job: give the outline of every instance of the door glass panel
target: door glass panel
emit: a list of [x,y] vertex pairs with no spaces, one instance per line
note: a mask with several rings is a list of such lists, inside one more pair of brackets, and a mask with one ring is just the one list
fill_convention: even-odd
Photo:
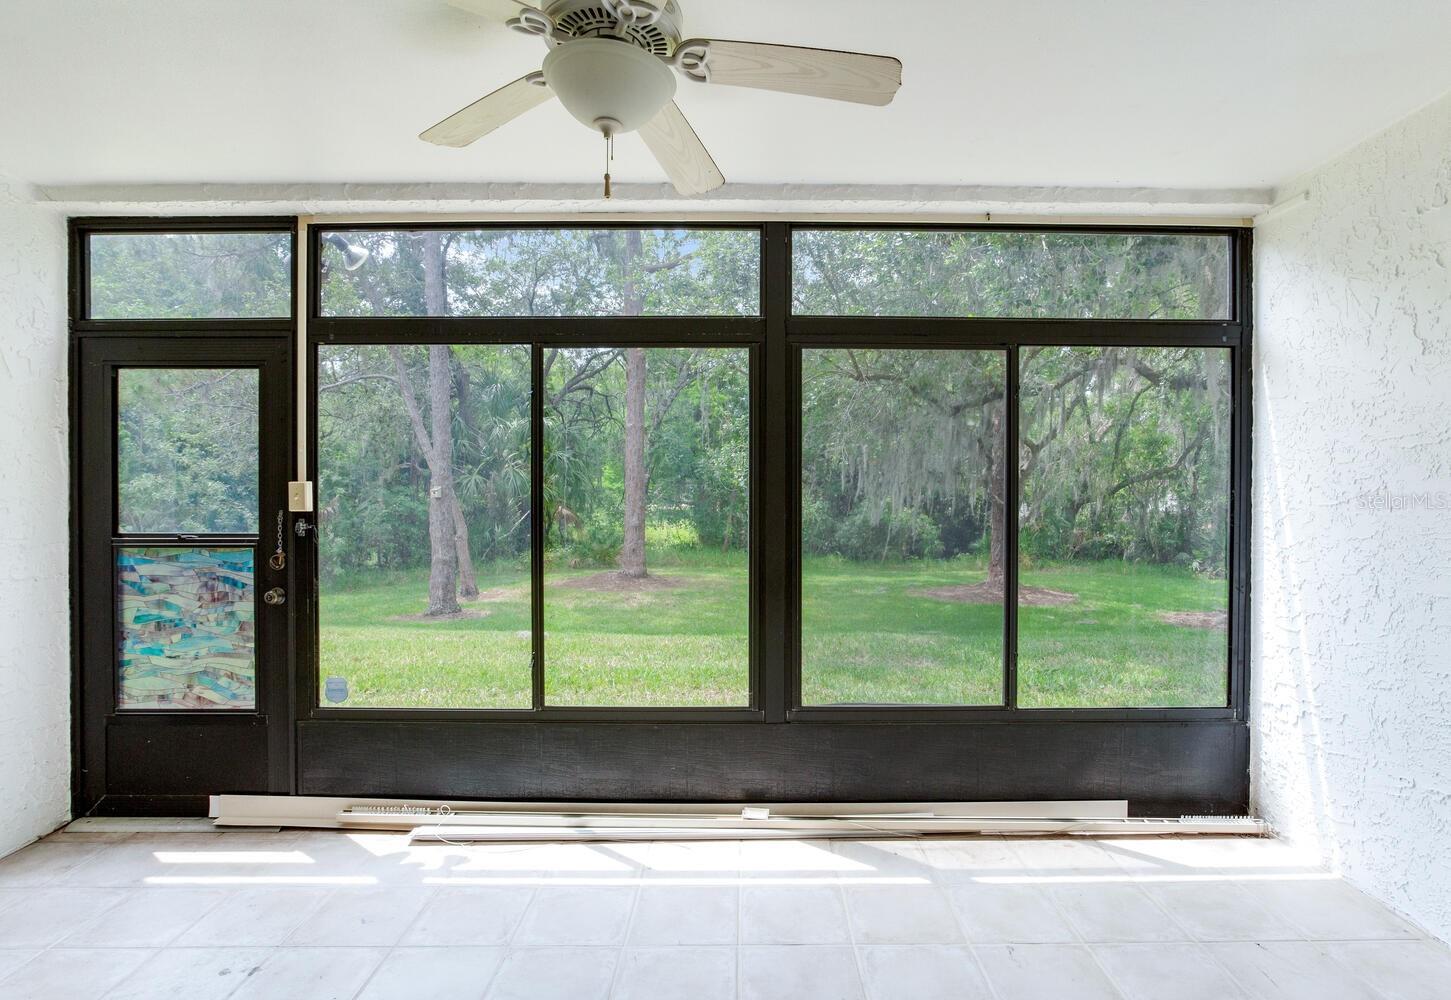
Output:
[[1005,475],[1005,355],[994,351],[811,349],[802,352],[801,611],[802,704],[997,705],[1003,698]]
[[256,708],[254,552],[251,548],[211,547],[127,547],[116,550],[116,598],[119,657],[118,708],[149,710],[252,710]]
[[291,316],[292,284],[292,234],[288,232],[219,233],[182,232],[166,233],[92,234],[89,238],[89,317],[95,319],[173,319],[274,318]]
[[1018,658],[1019,704],[1028,708],[1139,707],[1221,707],[1227,705],[1229,588],[1228,580],[1231,419],[1230,351],[1216,348],[1072,347],[1024,347],[1021,352],[1021,481]]
[[327,707],[466,708],[528,708],[532,706],[530,350],[517,345],[320,346],[318,353],[319,656],[321,704]]
[[259,372],[252,368],[124,368],[117,372],[117,418],[118,526],[121,533],[256,533],[258,529],[259,411]]
[[545,430],[546,566],[544,591],[546,703],[557,706],[743,706],[749,704],[749,531],[750,420],[749,351],[741,349],[551,348],[545,350]]

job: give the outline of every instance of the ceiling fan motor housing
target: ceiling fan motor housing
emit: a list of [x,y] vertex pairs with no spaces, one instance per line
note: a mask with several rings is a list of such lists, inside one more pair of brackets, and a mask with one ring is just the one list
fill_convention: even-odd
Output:
[[612,0],[615,7],[631,7],[642,12],[649,11],[650,15],[621,21],[602,0],[556,0],[545,7],[545,13],[554,22],[556,34],[578,39],[603,36],[622,37],[661,58],[669,58],[681,39],[681,12],[676,0],[666,0],[662,3],[641,4],[636,0]]
[[676,85],[675,73],[666,61],[629,42],[605,37],[572,39],[557,45],[546,55],[542,67],[545,81],[569,113],[587,127],[610,134],[634,131],[649,122],[674,96]]

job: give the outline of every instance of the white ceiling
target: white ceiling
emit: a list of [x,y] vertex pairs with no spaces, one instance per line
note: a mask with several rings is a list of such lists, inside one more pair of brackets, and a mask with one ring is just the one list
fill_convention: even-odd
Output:
[[[760,185],[1034,185],[1208,189],[1270,187],[1320,163],[1451,88],[1451,4],[1443,0],[762,0],[683,0],[688,34],[887,52],[904,60],[904,84],[894,105],[879,109],[681,81],[678,101],[732,183]],[[462,151],[427,146],[415,137],[420,130],[490,90],[538,67],[544,45],[432,0],[6,0],[0,7],[0,172],[40,185],[594,182],[601,170],[599,141],[552,102]],[[664,179],[636,138],[619,141],[616,180],[653,184]]]

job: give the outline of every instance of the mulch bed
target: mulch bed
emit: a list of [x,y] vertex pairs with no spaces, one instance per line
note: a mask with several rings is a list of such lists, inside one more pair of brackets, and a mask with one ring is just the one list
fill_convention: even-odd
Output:
[[425,613],[391,616],[389,620],[394,621],[431,623],[475,619],[487,617],[490,612],[466,608],[455,613],[444,615],[429,615]]
[[1161,612],[1156,615],[1163,622],[1188,627],[1223,631],[1227,630],[1228,620],[1228,613],[1224,611],[1198,612],[1189,612]]
[[569,578],[560,583],[559,587],[605,592],[636,592],[640,591],[674,589],[687,586],[687,581],[679,577],[650,575],[639,577],[626,576],[618,571],[605,571],[585,576]]
[[[925,589],[908,590],[908,594],[947,602],[971,604],[1000,604],[1003,599],[1003,587],[984,582],[970,585],[957,585]],[[1020,586],[1018,592],[1019,605],[1032,606],[1060,606],[1076,602],[1077,598],[1074,594],[1038,587]]]

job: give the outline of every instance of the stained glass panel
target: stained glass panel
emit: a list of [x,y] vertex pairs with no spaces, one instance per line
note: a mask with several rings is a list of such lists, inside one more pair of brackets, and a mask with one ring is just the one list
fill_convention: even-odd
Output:
[[119,549],[116,556],[119,659],[118,707],[124,709],[163,710],[251,710],[255,708],[255,619],[254,552],[249,548],[130,548]]

